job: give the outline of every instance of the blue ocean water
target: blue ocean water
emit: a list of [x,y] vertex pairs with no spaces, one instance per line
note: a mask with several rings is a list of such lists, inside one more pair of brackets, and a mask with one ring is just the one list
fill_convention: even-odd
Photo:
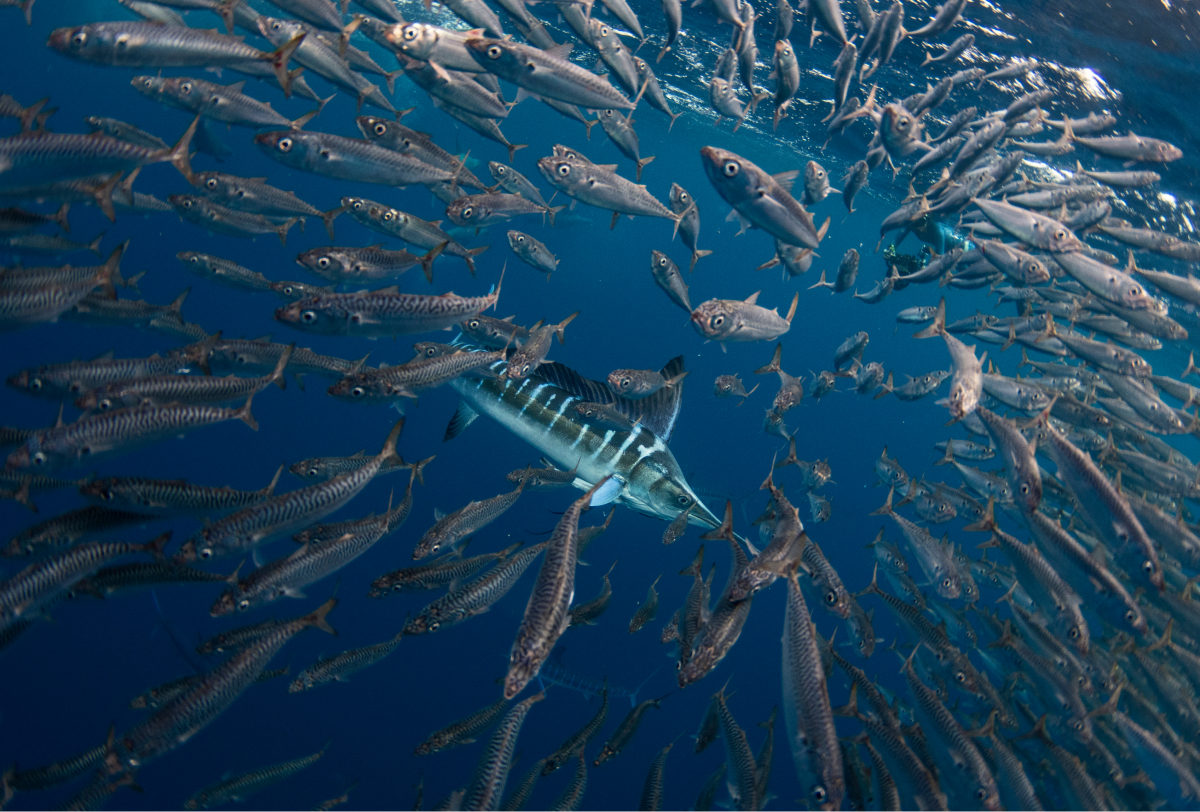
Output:
[[[635,116],[643,155],[655,155],[642,180],[661,201],[674,181],[693,193],[702,216],[700,247],[713,250],[687,279],[692,302],[759,294],[758,303],[785,312],[796,290],[800,307],[784,340],[784,367],[795,375],[829,368],[836,345],[860,329],[871,334],[864,361],[878,361],[898,379],[949,367],[943,343],[913,341],[894,315],[905,307],[935,304],[944,290],[914,285],[874,306],[809,286],[853,247],[863,256],[857,289],[865,291],[885,275],[877,226],[905,196],[907,175],[877,170],[849,216],[836,193],[812,209],[833,222],[810,272],[793,280],[755,267],[772,256],[772,239],[759,230],[742,234],[700,169],[698,150],[707,143],[736,151],[773,173],[821,161],[834,184],[865,151],[872,130],[860,123],[823,147],[834,45],[825,37],[810,51],[801,22],[793,34],[804,75],[794,113],[772,134],[769,102],[735,134],[707,108],[706,77],[730,33],[705,9],[686,9],[682,43],[655,68],[680,118],[669,132],[666,117],[642,105]],[[583,310],[549,357],[598,380],[616,367],[655,368],[681,354],[690,373],[671,448],[691,483],[716,513],[730,497],[741,534],[767,503],[757,488],[787,444],[760,428],[776,379],[750,374],[769,360],[773,344],[705,344],[648,273],[650,250],[664,250],[684,269],[689,256],[664,219],[623,219],[610,231],[608,213],[580,205],[553,228],[532,217],[511,224],[545,241],[562,262],[550,280],[514,259],[499,225],[461,238],[470,246],[490,245],[473,278],[459,259],[438,259],[431,286],[414,270],[398,282],[405,292],[484,295],[505,270],[497,314],[526,325]],[[223,775],[332,747],[315,767],[251,799],[252,808],[307,808],[361,780],[348,801],[351,808],[407,808],[423,780],[426,806],[468,783],[484,742],[424,758],[411,751],[429,733],[494,701],[534,570],[490,612],[444,632],[404,640],[390,658],[342,683],[291,696],[283,679],[253,688],[193,740],[137,774],[144,795],[121,789],[111,808],[170,808]],[[659,644],[658,632],[687,594],[689,579],[677,576],[700,544],[695,526],[669,548],[660,543],[664,525],[619,506],[611,527],[588,551],[577,577],[577,602],[592,598],[612,562],[613,603],[599,622],[564,634],[562,666],[584,678],[640,689],[637,699],[667,696],[616,760],[590,771],[584,808],[633,808],[654,754],[679,737],[666,766],[666,808],[686,808],[725,756],[720,742],[696,756],[691,740],[712,694],[728,681],[730,708],[757,752],[766,719],[780,699],[780,640],[786,594],[781,584],[757,596],[741,639],[722,665],[698,684],[677,690],[671,648]],[[1042,82],[1059,92],[1048,110],[1056,116],[1110,110],[1129,128],[1177,143],[1187,157],[1162,173],[1171,204],[1150,195],[1140,202],[1166,227],[1189,231],[1200,147],[1190,91],[1197,24],[1195,4],[1096,11],[1091,3],[978,2],[944,41],[967,30],[977,35],[977,64],[993,70],[1011,55],[1039,56],[1044,67],[1025,83],[960,89],[943,110],[997,109]],[[31,767],[81,752],[142,718],[127,701],[145,689],[190,671],[146,592],[65,603],[0,655],[0,765]],[[217,588],[187,585],[157,589],[163,612],[185,643],[246,623],[309,612],[337,589],[336,639],[309,630],[287,645],[273,664],[300,671],[319,655],[386,640],[434,594],[367,599],[369,581],[410,561],[411,547],[441,511],[509,490],[504,474],[537,461],[538,452],[484,418],[451,443],[441,441],[457,397],[446,387],[409,406],[400,451],[407,460],[434,455],[406,526],[300,600],[286,600],[230,619],[207,616]],[[71,237],[87,240],[104,230],[103,252],[130,239],[122,272],[140,273],[143,299],[165,305],[190,286],[184,318],[227,336],[273,336],[325,354],[391,364],[410,358],[409,340],[321,337],[294,332],[274,320],[275,297],[234,291],[188,274],[174,254],[198,250],[234,260],[269,277],[320,284],[293,261],[298,252],[329,243],[319,221],[292,231],[284,248],[271,234],[248,240],[207,233],[169,213],[106,219],[92,206],[71,211]],[[884,503],[871,466],[884,447],[913,475],[960,484],[936,461],[935,441],[965,435],[930,398],[910,404],[840,391],[816,403],[809,399],[786,416],[802,459],[829,459],[835,482],[822,491],[834,504],[830,522],[811,524],[793,469],[778,471],[817,541],[852,592],[869,584],[874,558],[865,548],[883,522],[866,514]],[[397,414],[383,407],[354,407],[326,396],[326,381],[314,379],[256,396],[257,433],[234,421],[115,458],[99,466],[102,474],[164,477],[247,489],[265,486],[280,462],[378,449]],[[104,115],[132,122],[172,143],[190,122],[187,114],[158,106],[129,87],[134,71],[73,63],[45,49],[46,34],[55,27],[129,16],[116,2],[39,0],[28,28],[7,8],[0,24],[5,61],[3,89],[26,103],[49,94],[55,131],[83,131],[83,116]],[[441,219],[445,207],[419,186],[404,190],[335,181],[285,168],[258,152],[249,129],[220,132],[233,154],[220,163],[198,154],[194,168],[267,179],[325,210],[347,195],[367,196],[427,219]],[[65,320],[4,335],[3,372],[112,351],[120,358],[163,352],[183,342],[130,328],[92,327]],[[562,142],[632,177],[632,166],[596,127],[589,142],[581,126],[528,99],[514,107],[502,130],[520,149],[513,165],[548,193],[534,162]],[[553,686],[525,721],[509,786],[592,716],[599,700]],[[458,126],[401,77],[393,104],[417,109],[403,120],[470,161],[484,179],[487,160],[504,160],[504,148]],[[475,535],[474,554],[545,537],[576,491],[526,493],[500,520]],[[918,69],[925,48],[908,40],[876,77],[889,96],[903,97],[948,73]],[[883,685],[904,695],[892,620],[882,610],[874,617],[880,645],[863,667]],[[37,496],[38,518],[9,501],[0,502],[4,540],[32,522],[84,504],[74,492],[48,492]],[[14,426],[50,425],[58,405],[0,389],[2,423]],[[795,807],[801,794],[779,721],[770,790],[775,808]],[[405,486],[403,475],[377,478],[332,521],[382,510]],[[354,99],[341,92],[308,128],[356,137]],[[136,189],[159,196],[190,191],[176,171],[163,163],[142,172]],[[712,397],[713,378],[733,372],[762,387],[743,405]],[[658,619],[633,636],[626,624],[660,573]],[[252,81],[246,89],[294,119],[313,105]],[[985,291],[949,293],[950,319],[993,307]],[[343,216],[336,221],[337,245],[369,245],[382,238]],[[16,795],[12,809],[53,807],[79,786]],[[168,520],[122,534],[141,541],[170,528],[178,541],[197,530],[194,520]],[[548,807],[570,779],[569,767],[540,782],[529,807]],[[655,52],[664,30],[658,3],[634,2]],[[759,83],[767,85],[772,9],[761,8]],[[614,699],[606,726],[588,750],[589,760],[629,707]],[[710,541],[705,558],[718,564],[717,589],[728,573],[729,550]],[[1182,369],[1186,353],[1174,346],[1155,354],[1155,364]],[[406,3],[405,19],[446,19],[446,13]],[[833,705],[846,701],[846,682],[837,674],[829,681]],[[967,549],[979,542],[956,521],[946,528]],[[923,22],[932,12],[926,3],[907,2],[908,19]],[[834,617],[816,610],[813,618],[824,636],[835,634]],[[1016,350],[994,359],[1008,375],[1016,374]],[[189,24],[211,28],[216,18],[193,10]],[[393,61],[377,47],[355,40],[389,69]],[[265,559],[285,554],[291,541],[266,548]],[[321,97],[330,92],[322,79],[307,76]],[[1196,441],[1185,436],[1179,447],[1194,458]],[[281,490],[301,484],[285,472]],[[556,23],[544,4],[533,11]],[[917,253],[911,235],[900,250]],[[0,562],[10,576],[20,564]],[[597,509],[582,524],[604,519]]]

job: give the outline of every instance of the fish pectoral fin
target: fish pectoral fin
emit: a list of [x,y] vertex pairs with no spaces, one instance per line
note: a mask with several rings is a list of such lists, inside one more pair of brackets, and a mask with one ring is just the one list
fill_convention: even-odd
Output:
[[453,439],[464,430],[478,417],[478,413],[469,405],[464,401],[459,404],[458,408],[448,424],[443,440],[445,442]]
[[301,589],[293,588],[286,588],[282,591],[284,595],[290,598],[299,599],[303,599],[307,597],[305,593]]
[[591,499],[590,507],[599,507],[612,503],[619,497],[624,486],[624,483],[617,479],[611,478],[596,490]]

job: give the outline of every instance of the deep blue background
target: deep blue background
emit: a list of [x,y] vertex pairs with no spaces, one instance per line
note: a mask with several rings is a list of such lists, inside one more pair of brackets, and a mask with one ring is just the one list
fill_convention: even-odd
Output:
[[[778,270],[755,271],[772,253],[772,240],[758,230],[741,236],[699,168],[698,149],[707,143],[734,149],[773,173],[821,161],[835,186],[871,137],[861,122],[822,149],[835,45],[825,37],[810,51],[803,22],[792,32],[805,72],[794,114],[772,135],[769,103],[734,135],[707,110],[707,74],[730,32],[703,9],[687,10],[682,43],[656,68],[681,118],[668,134],[666,117],[642,104],[636,115],[649,190],[665,202],[672,180],[690,190],[702,211],[701,247],[714,250],[688,279],[692,302],[761,293],[759,303],[785,312],[794,290],[801,291],[800,308],[784,343],[783,366],[795,375],[830,368],[833,348],[858,329],[872,335],[865,355],[902,378],[949,365],[941,341],[915,342],[893,320],[901,308],[935,304],[942,289],[912,287],[875,306],[807,287],[853,246],[863,257],[858,288],[865,291],[884,274],[876,227],[904,195],[908,177],[877,170],[849,218],[837,194],[813,209],[834,222],[810,273],[782,282]],[[563,261],[550,281],[512,258],[500,226],[466,242],[490,246],[472,280],[460,259],[439,259],[432,288],[414,271],[399,281],[403,291],[482,295],[509,261],[498,313],[525,325],[583,310],[551,357],[598,379],[615,367],[654,368],[682,353],[691,372],[672,448],[690,481],[718,514],[725,494],[735,497],[739,532],[765,505],[756,490],[784,442],[760,430],[776,381],[749,374],[769,359],[772,345],[704,344],[650,278],[650,250],[665,250],[684,268],[689,256],[664,219],[623,220],[610,232],[607,213],[579,206],[573,224],[550,228],[529,217],[512,225],[542,239]],[[427,806],[468,782],[483,743],[419,760],[410,754],[426,734],[493,701],[533,572],[489,613],[440,634],[404,640],[390,659],[342,684],[290,696],[283,680],[250,689],[229,712],[181,748],[138,773],[144,797],[122,790],[112,807],[169,808],[223,774],[303,755],[333,739],[326,758],[307,772],[252,799],[253,808],[304,808],[339,794],[358,777],[352,807],[407,807],[423,775]],[[1008,3],[1002,9],[974,4],[945,42],[971,29],[986,55],[971,58],[991,69],[1012,53],[1057,60],[1023,85],[958,90],[941,111],[998,109],[1042,80],[1060,92],[1048,109],[1056,115],[1112,110],[1143,134],[1170,138],[1190,155],[1164,172],[1164,188],[1182,198],[1177,210],[1154,200],[1169,227],[1188,229],[1197,137],[1185,103],[1196,11],[1145,4],[1099,29],[1090,3]],[[0,656],[0,763],[27,767],[63,758],[100,743],[111,720],[121,730],[141,717],[126,704],[138,692],[189,670],[158,623],[148,593],[64,605]],[[450,445],[440,441],[456,400],[449,389],[425,394],[409,414],[400,452],[409,460],[437,454],[406,526],[340,573],[337,640],[309,631],[287,646],[273,665],[304,669],[317,655],[385,640],[433,594],[373,601],[364,597],[370,580],[407,562],[435,507],[448,511],[508,489],[503,474],[537,460],[535,451],[484,419]],[[123,272],[149,271],[140,284],[145,299],[165,304],[190,285],[184,317],[228,336],[273,334],[332,355],[394,364],[410,358],[409,341],[308,337],[274,323],[272,295],[247,295],[189,275],[173,255],[187,249],[229,257],[272,278],[321,283],[293,263],[296,253],[327,242],[319,221],[292,232],[285,249],[270,234],[251,241],[207,234],[171,214],[122,215],[111,225],[92,207],[72,208],[72,237],[88,239],[105,229],[104,250],[131,238]],[[947,415],[929,399],[911,405],[841,392],[788,413],[802,459],[829,458],[836,483],[825,488],[834,518],[808,528],[853,591],[867,585],[874,558],[865,550],[881,523],[865,514],[883,503],[871,466],[885,444],[911,474],[960,482],[932,464],[935,441],[964,432],[942,427]],[[675,574],[695,555],[696,529],[667,549],[659,541],[664,525],[621,508],[577,575],[577,599],[589,600],[614,559],[612,606],[599,624],[566,633],[566,667],[583,676],[632,688],[653,674],[638,698],[664,694],[674,688],[674,665],[657,635],[690,586]],[[382,408],[355,408],[325,396],[323,380],[310,377],[307,390],[265,391],[253,404],[260,432],[232,422],[115,459],[102,466],[105,474],[184,477],[203,484],[261,488],[281,461],[378,449],[396,413]],[[672,693],[615,761],[589,773],[586,808],[630,808],[637,804],[646,770],[658,749],[684,733],[666,763],[666,807],[685,808],[723,758],[722,743],[694,756],[691,739],[712,692],[731,679],[731,708],[757,752],[764,732],[756,726],[779,700],[779,645],[785,591],[778,586],[757,597],[740,643],[703,683]],[[86,66],[47,51],[44,38],[53,27],[128,16],[116,3],[39,0],[30,29],[7,9],[0,30],[5,59],[3,89],[26,103],[50,94],[56,131],[81,131],[86,114],[119,117],[172,141],[187,127],[186,114],[155,105],[128,86],[134,71]],[[165,351],[177,342],[135,329],[88,327],[64,321],[4,335],[3,372],[114,350],[120,358]],[[219,170],[268,180],[327,210],[345,195],[367,196],[432,220],[444,210],[427,192],[336,182],[286,169],[260,154],[245,128],[222,134],[235,153]],[[632,168],[599,129],[588,143],[581,126],[527,100],[502,125],[510,141],[530,144],[513,164],[549,193],[534,164],[556,141],[582,149],[591,159]],[[308,612],[333,591],[333,580],[311,587],[309,596],[232,619],[211,619],[206,612],[217,591],[203,586],[159,589],[164,611],[187,638],[205,637],[238,624]],[[510,785],[592,716],[597,701],[555,688],[527,717]],[[401,77],[395,107],[419,106],[403,123],[430,132],[447,150],[470,152],[476,174],[486,179],[486,160],[504,160],[504,148],[456,125]],[[476,535],[471,552],[491,551],[550,530],[575,492],[528,493],[501,520]],[[922,43],[908,40],[878,75],[881,100],[906,96],[946,73],[921,73]],[[35,426],[52,423],[57,405],[0,390],[0,417],[5,425]],[[780,719],[771,789],[780,807],[793,806],[799,792]],[[875,619],[881,643],[866,670],[899,689],[893,625],[883,612]],[[355,136],[353,99],[341,93],[309,128]],[[735,372],[763,387],[742,407],[711,395],[714,376]],[[159,196],[190,191],[181,177],[165,163],[143,171],[136,188]],[[374,481],[337,519],[382,510],[401,476]],[[631,637],[625,624],[661,572],[659,619]],[[294,118],[313,105],[251,81],[246,90]],[[381,237],[343,216],[337,222],[338,245],[371,245]],[[981,292],[950,291],[950,319],[992,306]],[[664,30],[657,2],[635,2],[655,55]],[[570,778],[570,767],[541,782],[530,806],[549,806]],[[40,519],[81,505],[77,494],[40,494]],[[8,537],[35,519],[12,502],[2,502],[0,518]],[[19,796],[14,809],[53,806],[74,789]],[[769,63],[774,11],[760,7],[760,59]],[[145,539],[168,526],[185,539],[198,524],[180,520],[129,533]],[[718,592],[728,570],[728,551],[710,543]],[[628,709],[617,699],[588,760]],[[1088,96],[1077,67],[1110,80],[1124,97],[1099,81]],[[929,18],[924,3],[905,3],[910,29]],[[1151,360],[1171,372],[1186,353],[1163,351]],[[779,474],[808,516],[793,470]],[[830,680],[834,705],[845,701],[844,679]],[[974,545],[957,521],[948,527],[954,540]],[[407,4],[404,16],[430,20],[419,4]],[[834,633],[831,617],[817,610],[821,633]],[[191,25],[210,27],[212,16],[192,11]],[[196,156],[196,169],[219,168],[209,156]],[[286,553],[289,541],[265,549],[266,558]],[[322,97],[328,86],[311,72],[307,78]],[[999,363],[1013,375],[1016,349]],[[767,86],[769,67],[760,63],[756,80]],[[281,489],[299,484],[285,473]],[[853,3],[842,4],[852,27]]]

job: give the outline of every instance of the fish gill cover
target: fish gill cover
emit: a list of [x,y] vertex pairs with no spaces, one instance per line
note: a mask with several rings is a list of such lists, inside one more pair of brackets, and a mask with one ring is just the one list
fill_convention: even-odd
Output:
[[1,11],[0,327],[4,332],[0,497],[0,808],[195,808],[244,800],[256,808],[1187,808],[1200,802],[1200,659],[1197,397],[1190,333],[1198,328],[1196,18],[1192,4],[864,0],[585,3],[195,0],[10,0]]

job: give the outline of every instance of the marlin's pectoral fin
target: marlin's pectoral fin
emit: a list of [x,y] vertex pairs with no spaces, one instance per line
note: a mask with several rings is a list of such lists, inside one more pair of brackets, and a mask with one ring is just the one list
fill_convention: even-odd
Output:
[[591,501],[591,507],[600,507],[611,503],[617,499],[625,485],[614,477],[602,485],[593,495]]

